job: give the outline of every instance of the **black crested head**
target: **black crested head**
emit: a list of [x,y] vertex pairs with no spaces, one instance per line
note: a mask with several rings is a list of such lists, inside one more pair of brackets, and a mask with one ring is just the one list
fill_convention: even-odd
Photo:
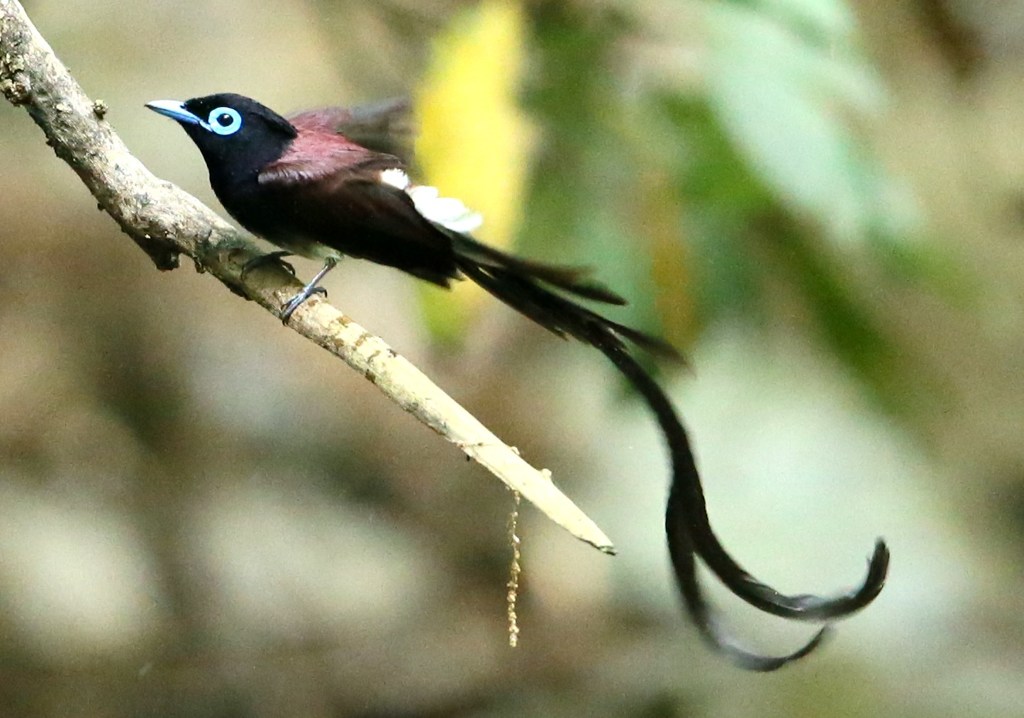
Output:
[[199,148],[207,164],[212,185],[218,196],[231,185],[255,179],[260,169],[281,157],[297,134],[296,129],[283,117],[253,99],[232,93],[219,93],[184,101],[156,101],[147,103],[147,107],[178,122]]

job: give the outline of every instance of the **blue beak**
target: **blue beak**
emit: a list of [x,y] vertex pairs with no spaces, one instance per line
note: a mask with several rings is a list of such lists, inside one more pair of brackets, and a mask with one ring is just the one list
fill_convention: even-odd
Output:
[[187,110],[182,102],[173,100],[159,100],[146,103],[146,107],[160,114],[170,118],[182,124],[204,125],[204,122],[197,116]]

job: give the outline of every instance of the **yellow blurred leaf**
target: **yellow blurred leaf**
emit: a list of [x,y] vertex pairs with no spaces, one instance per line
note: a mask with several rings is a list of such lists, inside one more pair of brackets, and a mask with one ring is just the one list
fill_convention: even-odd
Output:
[[[520,223],[533,133],[517,102],[524,62],[525,19],[519,3],[489,0],[457,16],[448,29],[435,42],[432,63],[421,86],[417,102],[420,132],[416,147],[424,183],[437,186],[443,196],[459,197],[469,208],[483,213],[484,225],[475,234],[488,243],[505,248],[511,244]],[[470,308],[482,294],[463,283],[456,294],[440,296],[435,289],[425,286],[422,298],[427,321],[436,334],[452,339],[460,335]]]

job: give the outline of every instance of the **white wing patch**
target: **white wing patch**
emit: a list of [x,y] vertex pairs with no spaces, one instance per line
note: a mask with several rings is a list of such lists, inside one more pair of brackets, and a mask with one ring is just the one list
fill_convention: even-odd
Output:
[[406,190],[410,184],[410,180],[407,174],[401,168],[390,168],[380,172],[380,181],[401,190]]
[[407,174],[399,168],[391,168],[380,172],[380,181],[406,192],[413,201],[416,209],[423,217],[432,222],[455,232],[466,233],[479,229],[483,222],[482,214],[468,209],[463,202],[454,198],[440,197],[437,188],[430,186],[412,184]]

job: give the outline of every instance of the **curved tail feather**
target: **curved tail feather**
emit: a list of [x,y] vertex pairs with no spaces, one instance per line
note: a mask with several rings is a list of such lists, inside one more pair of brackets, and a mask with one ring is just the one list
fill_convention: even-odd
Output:
[[620,299],[602,286],[595,297],[590,283],[580,290],[580,271],[520,260],[470,240],[456,243],[456,264],[465,275],[495,297],[561,337],[573,337],[602,351],[642,396],[654,414],[663,433],[672,461],[672,481],[664,520],[672,565],[687,611],[706,641],[741,666],[756,671],[771,671],[811,653],[827,635],[828,627],[821,628],[802,648],[790,654],[777,657],[759,655],[742,648],[721,629],[705,599],[696,572],[695,558],[699,557],[733,593],[764,612],[794,620],[828,621],[846,617],[869,604],[883,588],[890,556],[884,541],[878,540],[865,581],[854,590],[834,596],[786,595],[755,579],[727,553],[711,528],[699,475],[686,432],[670,401],[656,382],[629,352],[624,339],[663,356],[680,358],[676,350],[663,341],[610,320],[551,290],[546,284],[575,295],[600,300],[604,294]]

